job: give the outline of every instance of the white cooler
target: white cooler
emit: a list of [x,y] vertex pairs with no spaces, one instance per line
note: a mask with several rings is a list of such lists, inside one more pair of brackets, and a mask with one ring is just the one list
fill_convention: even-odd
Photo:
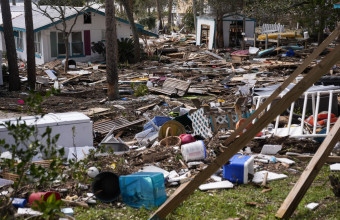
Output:
[[[81,113],[77,112],[70,112],[66,113],[56,113],[58,114],[51,113],[47,114],[42,117],[38,116],[38,120],[36,116],[32,116],[22,117],[21,121],[25,121],[27,125],[37,125],[39,135],[41,135],[45,132],[47,127],[52,128],[51,137],[53,137],[58,134],[60,134],[57,144],[58,146],[67,147],[74,147],[93,146],[93,141],[92,122],[89,117]],[[0,119],[0,139],[5,139],[7,144],[15,144],[14,139],[9,134],[8,130],[2,125],[6,122],[16,123],[18,118],[11,118],[9,119]],[[46,138],[41,141],[45,142]],[[2,151],[5,149],[0,149]],[[74,128],[74,133],[73,130],[73,126]]]

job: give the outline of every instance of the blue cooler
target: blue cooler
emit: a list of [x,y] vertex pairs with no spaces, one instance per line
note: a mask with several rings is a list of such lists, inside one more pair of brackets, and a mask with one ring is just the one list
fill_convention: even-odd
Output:
[[229,161],[229,163],[223,166],[223,178],[228,180],[234,183],[240,183],[247,184],[248,182],[248,173],[254,174],[254,159],[252,156],[240,155],[234,155]]
[[138,208],[143,206],[148,209],[160,206],[166,201],[167,197],[165,189],[164,180],[164,175],[159,172],[141,172],[119,177],[119,182],[122,198],[124,203],[132,207]]

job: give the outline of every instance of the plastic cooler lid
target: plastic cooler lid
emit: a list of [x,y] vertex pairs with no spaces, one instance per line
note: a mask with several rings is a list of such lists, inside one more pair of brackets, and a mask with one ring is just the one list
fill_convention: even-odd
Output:
[[[45,115],[44,117],[30,116],[22,117],[19,123],[21,123],[25,122],[28,126],[37,125],[37,127],[44,127],[57,125],[57,121],[56,120]],[[19,118],[12,118],[8,119],[4,119],[0,120],[0,131],[7,131],[7,127],[6,129],[3,125],[7,122],[9,122],[12,124],[17,124],[17,119]]]
[[58,125],[64,125],[75,124],[86,123],[90,122],[90,118],[82,113],[76,112],[69,112],[67,113],[61,113],[55,114],[51,113],[46,115],[47,116],[52,119],[52,118],[56,121]]

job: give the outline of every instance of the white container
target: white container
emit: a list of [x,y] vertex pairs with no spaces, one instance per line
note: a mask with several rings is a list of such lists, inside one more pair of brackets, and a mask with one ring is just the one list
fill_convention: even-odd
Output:
[[309,39],[309,33],[308,32],[304,32],[304,39]]
[[[92,122],[89,117],[81,113],[77,112],[70,112],[68,113],[59,113],[55,114],[51,113],[47,114],[42,117],[38,116],[32,116],[22,117],[19,123],[23,123],[25,121],[27,125],[33,126],[33,125],[37,126],[38,132],[38,137],[45,132],[47,127],[52,128],[51,137],[53,137],[58,134],[60,134],[59,138],[56,144],[63,147],[74,147],[93,146],[93,139]],[[0,139],[5,139],[8,144],[15,144],[13,137],[9,133],[6,127],[3,126],[4,123],[9,121],[10,123],[15,124],[17,123],[17,118],[12,118],[8,119],[0,119]],[[45,138],[41,140],[43,144],[47,139]]]
[[190,161],[202,160],[206,158],[207,155],[205,146],[203,141],[201,140],[199,141],[198,141],[187,144],[181,146],[181,151],[185,161],[187,162]]

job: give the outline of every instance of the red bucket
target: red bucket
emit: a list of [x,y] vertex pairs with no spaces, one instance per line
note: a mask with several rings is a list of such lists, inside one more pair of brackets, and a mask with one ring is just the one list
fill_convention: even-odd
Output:
[[55,194],[56,200],[61,200],[61,197],[59,193],[58,192],[50,191],[48,192],[40,192],[32,193],[29,197],[29,206],[33,206],[32,205],[34,201],[39,201],[43,198],[44,201],[46,201],[50,195]]

